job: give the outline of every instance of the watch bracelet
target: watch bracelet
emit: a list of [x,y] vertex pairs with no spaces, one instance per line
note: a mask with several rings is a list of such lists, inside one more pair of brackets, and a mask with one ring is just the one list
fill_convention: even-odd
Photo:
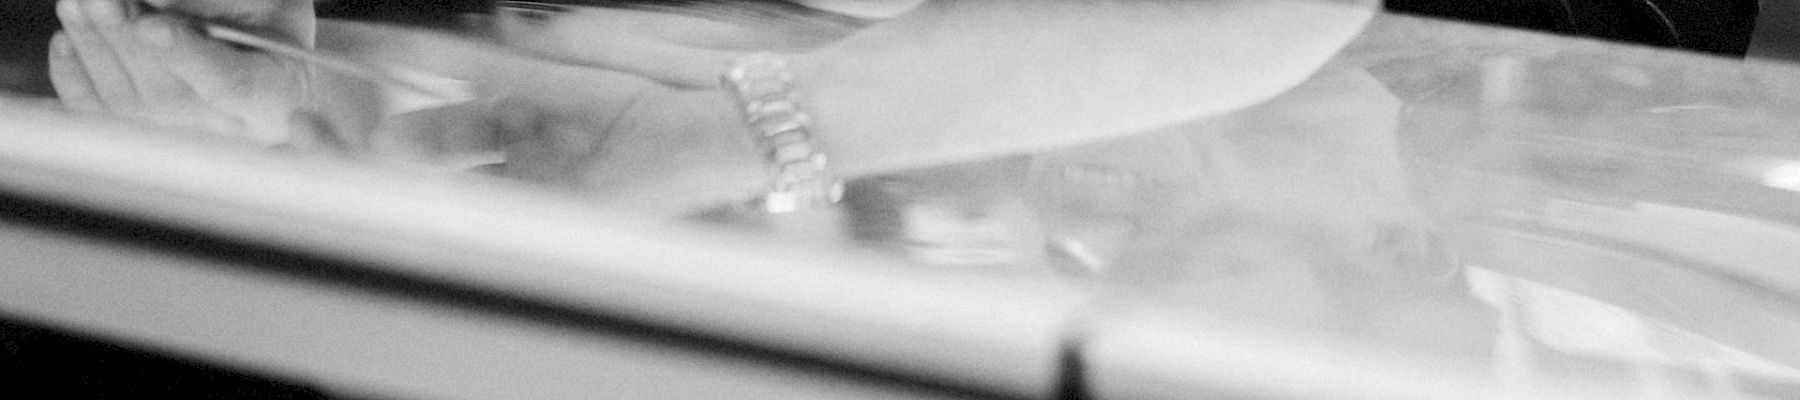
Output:
[[792,76],[783,57],[771,53],[757,53],[737,59],[721,76],[721,84],[733,97],[745,122],[754,129],[754,139],[773,179],[764,194],[752,200],[750,206],[767,213],[788,213],[829,206],[841,200],[844,194],[844,182],[830,173],[828,160],[811,134],[812,118],[801,109],[792,86]]

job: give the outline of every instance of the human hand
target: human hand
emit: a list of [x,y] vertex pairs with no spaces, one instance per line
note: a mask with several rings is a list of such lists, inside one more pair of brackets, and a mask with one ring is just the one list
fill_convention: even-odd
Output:
[[64,29],[53,38],[50,57],[51,79],[65,106],[79,112],[108,115],[159,125],[248,138],[262,144],[294,143],[291,126],[317,127],[318,118],[310,116],[297,117],[312,107],[311,72],[306,64],[264,53],[240,50],[204,35],[182,19],[166,13],[146,13],[146,5],[157,10],[225,22],[249,28],[310,47],[315,23],[311,0],[145,0],[62,0],[56,8]]
[[[370,140],[371,148],[383,158],[417,162],[445,168],[464,168],[504,158],[501,175],[577,190],[590,198],[638,211],[679,213],[754,193],[766,177],[766,170],[730,98],[711,88],[723,68],[738,55],[756,51],[796,52],[820,44],[817,36],[796,37],[780,29],[745,30],[732,23],[679,14],[599,8],[572,10],[547,18],[550,24],[531,26],[506,24],[529,22],[502,9],[498,16],[507,48],[447,35],[366,24],[328,22],[330,46],[374,63],[394,65],[471,82],[482,91],[483,101],[390,117]],[[520,48],[537,57],[518,57]]]

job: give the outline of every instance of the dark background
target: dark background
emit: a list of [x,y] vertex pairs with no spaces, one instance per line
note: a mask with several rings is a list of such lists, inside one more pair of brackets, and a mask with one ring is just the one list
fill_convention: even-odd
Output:
[[[1756,0],[1658,1],[1651,3],[1639,0],[1388,0],[1387,8],[1397,12],[1444,17],[1477,22],[1525,27],[1532,29],[1728,55],[1741,56],[1748,43],[1756,13]],[[0,90],[37,96],[53,96],[44,71],[47,39],[59,27],[52,10],[55,0],[7,0],[0,4]],[[486,11],[490,0],[321,0],[320,13],[333,18],[376,19],[421,24],[448,23],[459,13]],[[633,1],[609,1],[605,3],[629,3]]]

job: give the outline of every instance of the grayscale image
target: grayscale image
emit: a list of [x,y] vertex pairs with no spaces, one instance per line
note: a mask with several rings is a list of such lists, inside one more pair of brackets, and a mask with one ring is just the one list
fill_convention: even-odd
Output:
[[0,398],[68,399],[1419,399],[1800,400],[1800,3],[1768,0],[10,0],[0,5]]

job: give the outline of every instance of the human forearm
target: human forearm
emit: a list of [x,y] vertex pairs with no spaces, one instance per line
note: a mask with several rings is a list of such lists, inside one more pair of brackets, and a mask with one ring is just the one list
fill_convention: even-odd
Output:
[[[848,177],[1063,147],[1239,109],[1283,92],[1308,77],[1358,32],[1372,12],[1366,8],[1274,1],[1153,2],[1123,3],[1030,2],[1009,0],[941,2],[859,34],[832,48],[796,57],[794,70],[803,109],[815,118],[815,133],[838,174]],[[606,174],[588,184],[598,193],[632,203],[631,208],[676,207],[677,199],[747,198],[770,179],[748,140],[749,131],[717,93],[690,93],[668,103],[692,107],[683,126],[661,135],[617,139],[608,148],[661,150],[599,156]],[[642,131],[625,126],[612,132]],[[667,106],[639,104],[641,110]]]
[[[799,103],[815,120],[813,133],[838,174],[848,177],[1074,145],[1218,113],[1256,103],[1301,81],[1354,35],[1371,13],[1368,9],[1266,0],[1098,2],[1001,0],[937,2],[902,18],[879,24],[829,48],[792,57]],[[405,63],[535,99],[534,103],[592,123],[550,128],[574,132],[598,130],[599,144],[569,144],[559,140],[515,141],[544,147],[507,152],[509,174],[563,186],[574,185],[599,202],[631,208],[682,212],[728,199],[745,199],[764,189],[771,177],[751,140],[753,134],[724,94],[712,91],[680,92],[641,88],[655,85],[633,75],[555,66],[507,57],[455,40],[416,40],[385,32],[378,43],[418,44],[396,51],[376,51],[365,44],[363,54],[410,55]],[[626,101],[655,92],[643,101]]]
[[955,0],[932,2],[901,18],[883,23],[796,61],[796,75],[821,138],[846,172],[857,173],[907,168],[1068,146],[1221,113],[1260,102],[1304,80],[1354,36],[1373,13],[1373,3],[1347,7],[1340,2],[1250,0],[1105,2],[1101,1]]

